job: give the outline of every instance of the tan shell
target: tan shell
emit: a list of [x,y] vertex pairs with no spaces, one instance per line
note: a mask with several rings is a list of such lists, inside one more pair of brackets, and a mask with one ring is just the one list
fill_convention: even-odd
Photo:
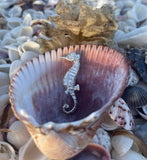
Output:
[[[10,100],[15,116],[23,122],[26,126],[34,140],[38,148],[48,157],[52,159],[61,160],[69,159],[85,148],[92,139],[102,120],[108,109],[112,104],[122,93],[128,82],[129,68],[125,58],[122,54],[120,54],[112,49],[109,50],[108,47],[105,47],[93,45],[81,46],[76,45],[75,47],[71,46],[68,48],[66,47],[62,49],[54,50],[50,53],[45,53],[45,55],[39,55],[39,57],[27,62],[23,67],[21,67],[12,80],[10,87]],[[63,79],[66,73],[72,65],[72,64],[61,59],[60,56],[67,55],[73,51],[77,52],[76,53],[81,55],[80,62],[80,69],[76,79],[81,88],[78,96],[78,103],[77,110],[71,115],[66,114],[62,111],[62,107],[65,102],[72,106],[73,102],[69,95],[63,94],[65,90],[63,84]]]

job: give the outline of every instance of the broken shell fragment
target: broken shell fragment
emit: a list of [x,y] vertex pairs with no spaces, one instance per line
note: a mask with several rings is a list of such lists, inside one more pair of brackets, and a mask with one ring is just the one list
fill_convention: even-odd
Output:
[[112,146],[111,148],[110,136],[109,135],[104,129],[100,128],[96,131],[96,133],[93,139],[93,143],[96,143],[102,146],[110,153]]
[[[97,47],[94,45],[80,46],[76,45],[75,47],[71,46],[68,48],[66,47],[62,49],[54,50],[50,53],[48,52],[42,55],[29,61],[22,67],[19,70],[12,79],[10,87],[10,100],[15,116],[26,125],[27,128],[41,152],[49,158],[57,160],[60,159],[64,160],[73,157],[84,149],[92,139],[100,125],[108,109],[117,98],[120,97],[124,89],[128,85],[129,69],[128,64],[124,56],[116,51],[101,46]],[[70,114],[70,115],[63,112],[62,107],[66,102],[69,106],[73,106],[73,99],[69,94],[65,94],[65,89],[63,83],[64,76],[72,66],[72,63],[62,59],[60,57],[67,55],[74,51],[80,55],[80,68],[75,81],[81,86],[79,91],[74,93],[77,98],[77,108],[74,113]]]
[[69,160],[109,160],[111,159],[109,154],[106,150],[105,148],[100,145],[94,143],[90,143],[84,150],[74,157]]

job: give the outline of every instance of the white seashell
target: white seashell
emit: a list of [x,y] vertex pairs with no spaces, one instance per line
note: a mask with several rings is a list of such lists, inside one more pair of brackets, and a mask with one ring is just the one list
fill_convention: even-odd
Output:
[[9,16],[12,17],[19,17],[21,15],[22,9],[20,6],[16,5],[12,8],[11,8],[9,12],[8,13]]
[[147,64],[147,53],[145,56],[145,64]]
[[125,32],[119,29],[115,32],[114,37],[114,39],[117,43],[124,35],[125,37]]
[[[3,160],[16,160],[16,155],[14,150],[12,146],[9,144],[3,141],[0,141],[0,159]],[[9,159],[6,159],[7,158]]]
[[29,13],[24,16],[23,25],[26,26],[30,26],[32,21],[32,18],[30,14]]
[[17,60],[13,61],[13,62],[10,67],[10,69],[9,76],[11,80],[12,78],[20,67],[25,63],[24,61],[20,60]]
[[8,142],[12,144],[18,149],[22,146],[29,140],[30,136],[25,126],[22,122],[18,121],[14,121],[16,122],[12,123],[10,127],[8,128],[12,131],[7,133],[7,138]]
[[30,138],[28,142],[23,146],[20,148],[19,153],[19,160],[51,160],[49,159],[44,155],[40,152],[40,151],[36,146],[32,138]]
[[4,72],[0,72],[0,87],[6,85],[8,85],[10,83],[9,78],[9,74]]
[[128,45],[128,44],[136,47],[140,47],[146,45],[147,45],[147,26],[143,26],[145,27],[141,27],[134,30],[130,32],[123,35],[121,36],[123,37],[119,37],[121,38],[117,40],[118,44],[127,45]]
[[20,32],[23,26],[20,26],[16,27],[12,29],[11,30],[10,32],[12,37],[15,38],[19,37]]
[[134,120],[129,108],[126,103],[122,98],[118,98],[114,103],[110,109],[108,113],[111,118],[120,126],[126,129],[127,130],[132,130],[134,126]]
[[19,59],[20,57],[19,56],[19,52],[14,50],[9,49],[8,52],[9,58],[11,61],[12,62]]
[[1,43],[1,46],[9,45],[13,43],[15,43],[15,41],[12,37],[10,33],[8,31],[7,35],[6,33]]
[[23,43],[22,48],[23,52],[27,51],[31,51],[36,53],[40,53],[39,48],[40,50],[40,45],[37,43],[32,41],[28,41],[28,42]]
[[122,135],[116,135],[112,137],[111,140],[111,144],[114,149],[118,155],[122,156],[123,155],[124,155],[129,151],[133,144],[133,139],[130,138],[126,136]]
[[1,64],[0,67],[0,72],[4,72],[8,73],[9,71],[10,65],[12,64]]
[[135,71],[131,68],[130,76],[128,84],[130,86],[134,86],[135,85],[139,82],[139,78]]
[[5,29],[0,29],[0,40],[4,40],[3,39],[5,35],[9,30]]
[[34,10],[35,9],[27,9],[29,10],[25,10],[23,13],[24,18],[27,14],[30,14],[32,18],[32,20],[35,19],[40,19],[45,18],[43,12]]
[[93,139],[93,142],[96,143],[100,144],[102,146],[110,153],[112,147],[111,146],[110,137],[106,131],[104,129],[100,128],[99,128],[96,133],[96,134]]
[[[18,45],[21,45],[25,42],[29,40],[30,40],[30,38],[26,36],[19,36],[21,37],[17,37],[16,40]],[[18,48],[21,48],[21,46],[18,46]],[[18,50],[19,52],[19,49]],[[20,52],[19,53],[20,55]]]
[[133,19],[137,22],[139,22],[145,20],[147,17],[147,6],[146,6],[142,4],[137,3],[137,4],[134,5],[132,9],[127,12],[127,17]]
[[22,21],[21,18],[15,17],[10,17],[12,18],[7,18],[7,26],[11,29],[12,29],[21,25]]
[[130,150],[124,155],[123,156],[119,156],[113,149],[112,154],[112,158],[114,158],[116,160],[147,160],[147,158],[146,158],[142,155],[134,151]]
[[120,126],[116,123],[114,123],[116,122],[112,120],[108,114],[107,115],[104,120],[102,124],[101,125],[102,128],[108,131],[114,130],[120,128]]
[[4,94],[8,94],[9,90],[9,85],[3,85],[5,86],[1,86],[0,89],[0,96],[2,96]]
[[32,27],[28,26],[24,27],[23,27],[20,32],[19,36],[28,36],[28,37],[32,36],[33,32],[33,31]]
[[[4,59],[0,59],[0,66],[7,63]],[[0,69],[0,71],[1,71],[1,70]]]
[[5,94],[1,96],[0,97],[0,112],[9,102],[9,94]]
[[27,52],[22,53],[21,58],[22,61],[26,61],[30,60],[34,57],[38,56],[39,55],[35,53],[30,51],[25,51]]

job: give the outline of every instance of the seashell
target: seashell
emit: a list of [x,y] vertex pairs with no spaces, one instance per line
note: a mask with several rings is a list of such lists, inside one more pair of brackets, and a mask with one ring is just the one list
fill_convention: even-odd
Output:
[[130,18],[134,19],[137,23],[138,22],[145,20],[147,17],[147,6],[146,6],[142,4],[137,3],[137,4],[134,5],[132,9],[127,12],[127,17]]
[[42,11],[36,11],[33,9],[28,9],[23,12],[23,17],[24,17],[28,14],[30,14],[32,18],[32,20],[35,19],[43,19],[44,17],[44,15]]
[[22,61],[26,61],[30,60],[34,57],[38,56],[38,54],[30,51],[24,51],[26,52],[22,53],[21,58]]
[[134,127],[134,120],[129,108],[128,107],[124,100],[121,98],[120,98],[116,100],[108,112],[108,113],[112,120],[113,120],[120,126],[126,129],[127,130],[132,130]]
[[106,131],[104,129],[100,128],[96,131],[96,135],[94,137],[92,142],[95,143],[96,143],[102,146],[110,153],[112,147],[111,146],[110,137]]
[[128,86],[134,86],[135,85],[139,82],[139,78],[135,71],[131,68],[130,77],[128,84]]
[[[12,29],[11,29],[10,33],[13,38],[15,38],[19,37],[21,30],[23,26],[21,25],[22,26],[18,26]],[[16,42],[15,41],[15,43],[16,43]]]
[[15,17],[10,17],[12,18],[7,18],[7,26],[11,29],[12,29],[21,25],[22,21],[21,18]]
[[[147,120],[146,108],[147,106],[143,106],[142,108],[136,108],[137,113],[143,118],[146,120]],[[145,107],[145,108],[144,109],[144,107]]]
[[132,133],[125,130],[118,130],[114,132],[113,135],[114,136],[119,136],[117,135],[121,136],[125,136],[132,139],[134,142],[131,148],[132,149],[138,150],[138,152],[142,153],[146,158],[147,156],[147,149],[146,151],[147,146],[144,142],[144,141],[141,140],[136,136]]
[[7,29],[1,29],[0,32],[0,40],[4,40],[3,39],[5,35],[8,31]]
[[135,68],[135,69],[144,82],[147,82],[147,66],[144,61],[145,50],[141,49],[133,48],[126,48],[125,50],[127,55],[131,61],[132,63],[132,67]]
[[9,58],[11,61],[12,62],[16,60],[20,59],[19,52],[14,50],[9,49],[8,52]]
[[110,114],[107,114],[104,120],[101,125],[102,128],[108,131],[110,131],[120,128],[120,126],[114,121],[113,121],[109,115]]
[[109,154],[104,147],[101,146],[97,144],[93,143],[89,143],[88,145],[84,150],[74,157],[68,160],[109,160],[111,159]]
[[13,122],[9,128],[9,129],[12,131],[7,133],[7,138],[8,142],[12,144],[18,149],[22,146],[29,140],[30,136],[25,126],[22,122],[18,121],[14,121],[16,122]]
[[147,122],[146,122],[142,125],[137,125],[134,130],[135,136],[136,134],[138,138],[139,137],[147,146]]
[[19,17],[21,15],[22,9],[20,6],[16,5],[10,9],[8,13],[9,16],[12,17]]
[[16,160],[16,155],[14,150],[12,146],[9,144],[3,141],[0,141],[0,159],[2,160],[6,160],[11,159],[12,160]]
[[4,94],[8,94],[9,90],[9,85],[3,85],[5,86],[1,86],[0,89],[0,96],[2,96]]
[[26,144],[22,146],[19,150],[19,160],[51,160],[49,159],[44,155],[40,152],[40,151],[36,146],[31,136],[30,138]]
[[30,37],[25,36],[21,36],[16,38],[17,42],[18,46],[19,44],[18,49],[20,56],[23,51],[20,52],[21,49],[22,51],[22,49],[21,45],[27,41],[31,40],[30,39]]
[[147,26],[142,26],[144,27],[137,28],[134,30],[128,33],[124,34],[124,36],[123,36],[119,39],[118,39],[117,43],[120,45],[130,45],[136,47],[140,47],[146,45],[147,45],[146,36],[147,38]]
[[0,72],[0,87],[6,85],[8,85],[10,83],[9,78],[9,74],[4,72]]
[[[56,53],[55,49],[50,53],[48,52],[43,55],[39,55],[39,57],[27,62],[15,75],[11,82],[10,89],[10,100],[15,116],[24,123],[34,140],[37,146],[48,158],[55,159],[69,159],[84,149],[92,139],[100,125],[101,122],[108,109],[112,104],[122,93],[128,82],[129,71],[129,67],[127,62],[123,55],[111,49],[110,50],[106,47],[99,46],[97,49],[96,45],[91,46],[87,44],[86,48],[84,45],[80,46],[76,45],[74,48],[73,46],[58,49]],[[62,106],[66,103],[72,106],[73,102],[72,98],[68,95],[64,94],[65,90],[63,84],[63,78],[68,71],[72,64],[60,58],[60,56],[65,56],[72,52],[74,51],[81,56],[80,59],[80,69],[77,78],[77,82],[80,86],[80,91],[76,94],[78,103],[77,108],[74,113],[69,114],[63,113]]]
[[13,61],[10,67],[9,76],[11,80],[12,78],[16,73],[17,71],[25,62],[21,60],[16,60],[14,61]]
[[28,37],[32,36],[33,32],[33,31],[32,27],[28,26],[24,27],[23,27],[20,32],[19,36],[28,36]]
[[3,60],[6,58],[8,58],[8,52],[6,50],[2,49],[0,49],[0,59],[4,59]]
[[22,48],[22,49],[25,53],[25,51],[30,51],[34,52],[39,53],[40,45],[38,43],[31,41],[30,41],[23,43]]
[[9,71],[10,65],[12,64],[0,64],[0,72],[4,72],[8,73]]
[[32,18],[30,14],[29,13],[25,15],[23,21],[23,25],[26,26],[30,26],[32,22]]
[[9,102],[9,95],[8,94],[4,94],[0,96],[0,111],[2,111],[5,106],[6,108],[6,106]]
[[2,46],[10,45],[11,44],[15,42],[15,41],[12,37],[10,33],[8,31],[7,35],[6,33],[1,43]]
[[114,149],[119,156],[122,156],[126,154],[131,148],[133,144],[133,139],[130,138],[126,136],[122,135],[116,135],[112,137],[111,140],[111,144]]
[[139,108],[146,105],[147,103],[147,91],[140,87],[136,86],[129,86],[131,87],[127,87],[124,92],[122,96],[122,97],[128,105],[129,107],[138,108]]
[[137,160],[147,160],[147,158],[146,158],[142,155],[134,151],[130,150],[124,155],[122,156],[116,155],[118,154],[114,151],[112,151],[112,158],[119,160],[132,160],[130,159]]

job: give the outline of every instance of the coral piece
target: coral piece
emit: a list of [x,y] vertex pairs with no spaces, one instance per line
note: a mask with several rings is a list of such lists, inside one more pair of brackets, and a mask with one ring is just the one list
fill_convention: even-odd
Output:
[[95,8],[95,9],[87,4],[86,2],[82,1],[74,1],[70,3],[64,0],[59,0],[59,1],[56,7],[55,12],[56,14],[47,18],[56,25],[56,29],[51,29],[55,31],[54,32],[50,32],[51,26],[46,27],[48,26],[45,24],[43,24],[42,31],[43,34],[47,37],[51,38],[51,40],[46,42],[38,37],[38,40],[41,45],[41,50],[45,52],[45,51],[49,51],[54,47],[55,50],[59,45],[58,43],[62,44],[61,48],[62,47],[67,46],[75,44],[107,44],[111,43],[113,37],[115,32],[117,29],[117,24],[114,18],[113,9],[114,8],[110,5],[104,5],[103,7],[99,8]]

